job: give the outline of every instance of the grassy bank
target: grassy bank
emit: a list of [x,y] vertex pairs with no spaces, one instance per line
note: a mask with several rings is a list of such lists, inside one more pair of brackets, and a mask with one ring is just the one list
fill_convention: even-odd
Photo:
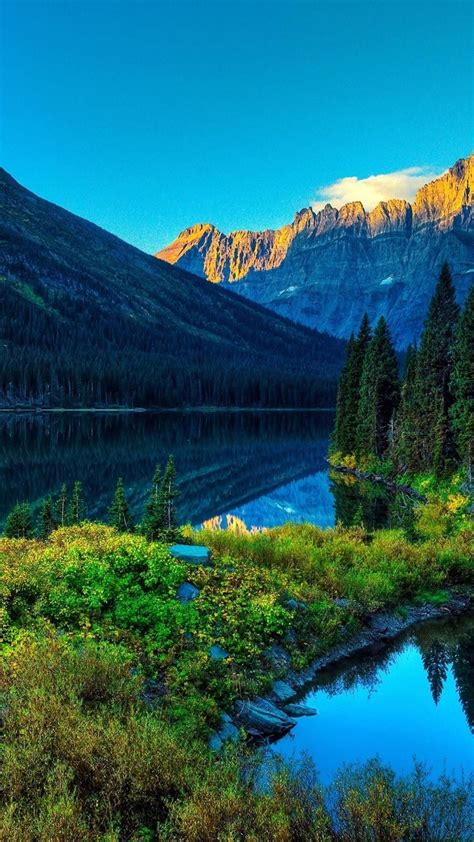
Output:
[[[208,736],[235,698],[265,692],[278,673],[269,655],[272,644],[283,643],[297,669],[338,642],[342,629],[355,632],[365,614],[386,606],[398,611],[406,600],[437,600],[446,588],[473,581],[474,535],[473,524],[451,505],[442,524],[428,505],[417,510],[417,540],[409,540],[401,530],[368,532],[362,528],[324,530],[293,525],[251,534],[238,522],[224,532],[214,523],[200,533],[184,528],[183,538],[212,548],[212,567],[192,567],[172,559],[164,545],[93,523],[56,530],[47,541],[0,538],[0,588],[2,752],[2,840],[136,839],[241,840],[422,839],[463,838],[467,792],[445,781],[435,795],[421,772],[409,782],[399,782],[378,764],[341,776],[331,793],[319,790],[307,768],[275,767],[266,793],[253,786],[259,775],[257,755],[248,755],[244,741],[216,758],[207,749]],[[459,822],[451,836],[415,835],[441,808],[445,822]],[[184,581],[198,588],[200,597],[184,605],[175,596]],[[214,661],[211,647],[218,645],[228,656]]]

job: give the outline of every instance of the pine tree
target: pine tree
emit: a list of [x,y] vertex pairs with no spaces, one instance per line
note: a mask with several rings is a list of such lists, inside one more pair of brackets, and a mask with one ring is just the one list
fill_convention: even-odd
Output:
[[453,363],[451,377],[451,390],[453,398],[453,404],[451,408],[451,416],[454,428],[459,456],[463,465],[467,468],[469,483],[472,484],[473,479],[472,475],[474,458],[474,284],[469,293],[457,326],[453,350]]
[[356,341],[352,332],[346,347],[346,360],[340,374],[337,393],[335,427],[333,433],[331,442],[333,450],[346,454],[351,452],[350,443],[350,437],[348,431],[348,419],[350,411],[349,392],[349,371],[353,365],[353,361],[356,350]]
[[161,472],[161,467],[157,465],[153,476],[151,489],[142,526],[142,531],[149,540],[154,541],[158,539],[160,532],[164,527],[164,521],[163,500],[161,494],[162,481]]
[[177,525],[176,520],[175,500],[177,493],[175,486],[175,479],[176,475],[173,456],[169,456],[165,470],[161,489],[159,506],[163,514],[163,523],[165,530],[174,531]]
[[119,477],[116,487],[112,504],[109,511],[110,521],[111,525],[119,532],[134,532],[134,527],[133,522],[126,497],[123,479]]
[[393,455],[400,469],[404,470],[416,462],[418,412],[416,387],[417,369],[417,346],[410,344],[407,350],[403,383],[401,388],[400,401],[395,420],[395,432],[393,446]]
[[338,390],[335,429],[333,436],[333,443],[334,449],[346,454],[355,452],[356,446],[358,409],[360,397],[360,387],[364,360],[371,337],[371,331],[368,316],[364,314],[357,337],[351,336],[347,345],[346,362],[341,374]]
[[56,518],[58,526],[62,527],[67,524],[68,503],[67,498],[67,488],[65,483],[61,487],[56,504]]
[[417,438],[420,464],[412,467],[426,469],[434,469],[439,475],[453,468],[454,458],[454,440],[450,420],[450,409],[453,401],[450,391],[452,371],[452,348],[456,324],[459,316],[459,308],[455,299],[455,291],[448,265],[444,264],[431,302],[421,339],[418,359],[416,388],[418,408]]
[[33,537],[33,523],[29,503],[18,503],[9,514],[6,521],[4,533],[7,538],[29,538]]
[[73,486],[71,500],[68,507],[67,520],[68,524],[79,524],[84,518],[85,513],[84,509],[84,505],[82,497],[82,487],[80,481],[76,481]]
[[56,527],[56,520],[54,514],[54,505],[51,497],[47,497],[43,502],[39,517],[39,527],[38,532],[39,536],[42,540],[46,540]]
[[378,322],[373,336],[369,343],[365,357],[361,381],[356,446],[358,455],[373,455],[381,458],[386,454],[391,436],[391,428],[394,412],[398,406],[400,392],[397,359],[386,320],[382,316]]
[[445,681],[448,673],[449,655],[446,644],[441,641],[433,641],[429,647],[422,651],[422,659],[423,665],[426,671],[434,703],[437,705],[440,699]]

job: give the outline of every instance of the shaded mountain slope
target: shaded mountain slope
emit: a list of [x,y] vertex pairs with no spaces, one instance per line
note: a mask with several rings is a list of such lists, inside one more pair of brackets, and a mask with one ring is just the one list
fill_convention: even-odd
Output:
[[0,363],[0,399],[5,405],[16,400],[61,403],[136,403],[161,406],[200,403],[286,404],[304,397],[308,379],[312,382],[310,400],[317,402],[318,380],[325,403],[341,361],[342,345],[336,341],[295,324],[191,274],[145,254],[98,227],[28,192],[4,171],[0,172],[0,236],[2,244],[0,256],[0,337],[5,352]]

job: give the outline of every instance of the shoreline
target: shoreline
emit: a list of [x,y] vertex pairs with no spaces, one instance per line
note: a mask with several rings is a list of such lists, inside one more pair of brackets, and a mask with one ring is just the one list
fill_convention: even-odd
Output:
[[78,414],[82,413],[101,414],[125,414],[134,413],[138,414],[187,413],[213,414],[224,413],[294,413],[335,412],[335,407],[311,407],[307,408],[287,407],[240,407],[232,406],[224,407],[203,405],[196,407],[168,407],[164,408],[124,407],[96,407],[72,408],[62,407],[42,408],[14,407],[8,408],[0,407],[0,413],[14,415],[35,415],[73,413]]
[[[447,599],[440,605],[428,603],[418,606],[412,603],[403,606],[400,614],[383,610],[361,618],[362,627],[356,634],[334,646],[326,653],[316,658],[301,672],[289,667],[290,657],[283,646],[278,646],[281,678],[275,680],[270,691],[264,695],[249,699],[238,699],[234,704],[231,717],[235,725],[242,728],[259,744],[276,742],[295,727],[297,721],[294,717],[315,715],[301,700],[310,689],[321,671],[350,659],[375,654],[408,630],[429,621],[445,619],[468,613],[473,609],[474,588],[469,586],[457,590],[452,588]],[[269,719],[259,732],[258,716]],[[301,710],[292,716],[292,710],[298,706]]]
[[333,465],[327,460],[329,465],[329,469],[339,473],[352,476],[361,481],[367,481],[377,483],[383,485],[393,493],[401,493],[423,503],[427,503],[428,498],[408,485],[395,482],[395,481],[372,472],[365,472],[358,469],[339,465]]

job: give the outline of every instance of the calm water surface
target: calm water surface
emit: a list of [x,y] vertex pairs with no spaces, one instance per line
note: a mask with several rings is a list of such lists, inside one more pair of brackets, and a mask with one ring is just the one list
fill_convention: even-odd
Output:
[[350,661],[338,667],[329,668],[321,673],[316,684],[301,697],[303,701],[318,710],[318,716],[300,718],[293,731],[276,744],[277,751],[287,757],[298,757],[303,751],[313,759],[323,783],[332,780],[337,769],[347,763],[364,762],[376,755],[399,774],[411,772],[415,758],[428,766],[435,778],[444,772],[458,776],[474,774],[474,616],[425,624],[395,642],[378,655]]
[[[337,519],[348,525],[363,522],[368,526],[409,524],[411,515],[400,501],[385,496],[382,490],[369,485],[331,484],[325,459],[334,418],[331,412],[310,413],[148,414],[48,414],[33,416],[0,414],[0,524],[16,501],[29,500],[36,509],[47,494],[56,494],[63,482],[71,486],[76,478],[82,482],[89,518],[105,518],[118,476],[123,476],[131,505],[137,517],[142,514],[156,462],[163,464],[170,453],[175,455],[179,492],[177,503],[179,520],[197,525],[210,518],[234,515],[250,526],[275,526],[289,520],[331,527]],[[424,628],[378,656],[323,674],[307,700],[319,710],[318,717],[301,719],[292,734],[277,745],[285,755],[306,750],[314,759],[325,781],[341,763],[363,760],[378,754],[398,771],[409,769],[414,754],[435,769],[473,769],[472,741],[474,666],[473,620]]]

